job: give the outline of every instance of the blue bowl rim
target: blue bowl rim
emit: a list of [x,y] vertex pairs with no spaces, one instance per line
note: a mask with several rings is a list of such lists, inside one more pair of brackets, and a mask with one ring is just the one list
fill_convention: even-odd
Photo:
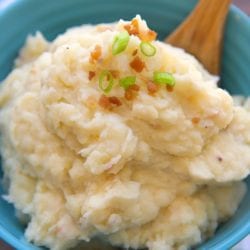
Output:
[[3,227],[4,226],[0,224],[0,238],[13,247],[19,250],[25,250],[25,249],[22,243],[10,232]]
[[[230,237],[224,238],[217,246],[218,249],[227,249],[232,247],[249,234],[250,234],[250,221],[247,221],[244,226],[237,231]],[[7,243],[19,250],[27,250],[27,248],[10,232],[0,223],[0,238],[4,240]],[[7,12],[13,8],[19,8],[17,7],[27,0],[16,0],[0,8],[0,17],[6,14],[6,12]],[[245,22],[250,25],[250,17],[245,13],[237,7],[235,5],[231,5],[230,10],[230,12],[236,14],[242,18],[244,23]]]

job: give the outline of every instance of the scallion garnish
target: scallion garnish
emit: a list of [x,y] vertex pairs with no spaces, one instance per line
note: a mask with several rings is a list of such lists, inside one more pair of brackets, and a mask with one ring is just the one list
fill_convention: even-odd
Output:
[[112,54],[115,55],[116,55],[124,51],[126,48],[128,44],[130,37],[128,32],[126,31],[122,31],[124,32],[120,32],[114,39],[112,47]]
[[141,42],[140,45],[141,52],[146,56],[149,57],[154,56],[156,53],[156,48],[149,42]]
[[153,79],[154,83],[167,85],[170,86],[174,86],[175,84],[175,79],[171,73],[163,72],[154,72]]
[[129,76],[125,77],[121,79],[120,79],[119,83],[121,87],[122,87],[126,90],[131,86],[135,84],[136,80],[136,76]]
[[110,92],[113,86],[114,82],[113,77],[110,71],[106,70],[103,70],[99,76],[99,86],[102,91],[107,94]]

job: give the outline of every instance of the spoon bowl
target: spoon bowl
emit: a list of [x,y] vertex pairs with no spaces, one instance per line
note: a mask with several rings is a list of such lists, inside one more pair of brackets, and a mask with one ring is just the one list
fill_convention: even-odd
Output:
[[165,41],[173,46],[180,47],[184,49],[191,54],[197,57],[197,58],[205,67],[209,72],[216,75],[220,73],[220,66],[221,50],[223,43],[224,28],[225,22],[228,12],[231,0],[223,0],[219,1],[215,0],[200,0],[195,8],[192,12],[177,29],[166,38]]

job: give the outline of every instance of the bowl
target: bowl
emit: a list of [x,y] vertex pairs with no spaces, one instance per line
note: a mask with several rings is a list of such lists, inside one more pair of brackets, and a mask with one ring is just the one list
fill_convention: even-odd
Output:
[[[0,80],[4,79],[13,66],[13,62],[20,48],[23,44],[27,35],[39,30],[49,39],[55,38],[58,34],[63,32],[69,27],[87,23],[113,22],[121,18],[126,19],[130,19],[138,13],[147,21],[150,27],[158,32],[160,40],[162,39],[176,27],[189,13],[193,8],[197,2],[196,0],[182,1],[184,0],[125,0],[76,0],[72,1],[68,0],[55,0],[51,1],[37,0],[12,0],[10,4],[6,5],[0,9],[0,30],[1,34],[0,45]],[[250,18],[232,5],[226,24],[222,62],[221,86],[226,89],[232,94],[237,94],[250,95],[250,54],[249,50],[250,32]],[[250,177],[246,180],[249,190],[236,213],[228,222],[218,228],[215,236],[195,249],[224,250],[229,249],[248,234],[250,231]],[[11,245],[16,249],[23,250],[39,250],[43,249],[30,244],[25,240],[23,227],[16,218],[13,207],[1,198],[0,201],[0,237]],[[0,188],[0,194],[4,194],[4,190]]]

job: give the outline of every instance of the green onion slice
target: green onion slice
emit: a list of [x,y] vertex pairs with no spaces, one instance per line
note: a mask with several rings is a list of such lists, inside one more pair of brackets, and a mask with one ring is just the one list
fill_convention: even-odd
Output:
[[156,53],[156,48],[149,42],[141,42],[140,45],[141,52],[146,56],[149,57],[154,56]]
[[122,87],[126,90],[127,89],[131,86],[135,84],[136,80],[136,76],[128,76],[126,77],[125,77],[121,79],[120,79],[119,83],[121,87]]
[[114,84],[113,76],[112,76],[111,72],[107,70],[103,70],[99,76],[99,87],[103,92],[107,94],[111,91]]
[[154,82],[158,84],[162,84],[166,85],[171,86],[173,87],[175,84],[175,79],[171,73],[163,72],[154,72],[153,79]]
[[129,42],[130,37],[128,32],[126,31],[122,31],[124,32],[120,32],[114,39],[112,47],[112,54],[115,55],[116,55],[124,51],[126,48]]

